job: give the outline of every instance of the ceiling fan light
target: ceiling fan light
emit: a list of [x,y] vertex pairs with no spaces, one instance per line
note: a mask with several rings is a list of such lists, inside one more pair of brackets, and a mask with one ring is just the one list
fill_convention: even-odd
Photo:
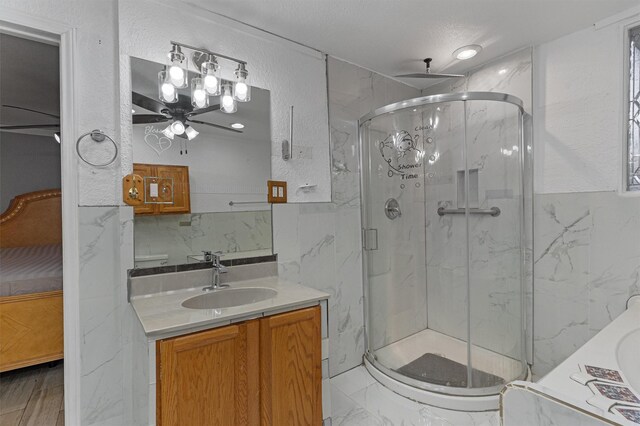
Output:
[[162,131],[163,134],[170,139],[173,140],[175,135],[171,129],[171,125],[169,125],[163,130]]
[[158,73],[158,93],[159,98],[162,102],[169,103],[174,103],[178,101],[178,96],[177,91],[174,85],[169,82],[166,69]]
[[452,55],[457,59],[461,60],[465,60],[470,59],[477,55],[482,49],[482,46],[473,44],[475,45],[469,45],[461,47],[455,50]]
[[171,131],[176,135],[182,135],[185,131],[185,124],[178,120],[175,120],[170,126]]
[[188,140],[191,140],[198,136],[199,132],[189,125],[187,125],[185,131],[186,137],[187,135]]

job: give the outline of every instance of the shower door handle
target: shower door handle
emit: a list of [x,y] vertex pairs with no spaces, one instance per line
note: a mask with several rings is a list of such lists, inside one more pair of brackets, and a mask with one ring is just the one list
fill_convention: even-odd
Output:
[[[501,214],[501,210],[497,207],[493,207],[488,209],[484,209],[472,208],[468,209],[469,213],[472,214],[489,215],[495,217],[499,216]],[[443,207],[439,207],[437,210],[438,216],[443,216],[449,214],[465,214],[467,209],[461,208],[450,209]]]

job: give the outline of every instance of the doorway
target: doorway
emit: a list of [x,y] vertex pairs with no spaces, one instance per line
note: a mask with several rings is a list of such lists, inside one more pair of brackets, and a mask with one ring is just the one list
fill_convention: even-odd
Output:
[[58,44],[0,32],[0,212],[0,354],[0,424],[15,424],[64,425],[64,358],[62,213],[60,89],[60,53]]

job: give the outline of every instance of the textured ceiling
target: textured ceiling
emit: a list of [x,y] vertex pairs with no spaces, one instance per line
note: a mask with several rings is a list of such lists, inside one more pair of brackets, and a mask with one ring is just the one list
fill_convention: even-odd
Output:
[[[519,48],[544,42],[586,27],[599,20],[639,4],[637,0],[182,0],[192,5],[238,20],[296,41],[388,76],[424,71],[423,58],[433,56],[432,71],[463,72]],[[467,44],[481,44],[484,50],[473,59],[465,61],[456,60],[451,56],[454,50]],[[413,79],[405,81],[418,87],[424,87],[434,81],[417,82]]]

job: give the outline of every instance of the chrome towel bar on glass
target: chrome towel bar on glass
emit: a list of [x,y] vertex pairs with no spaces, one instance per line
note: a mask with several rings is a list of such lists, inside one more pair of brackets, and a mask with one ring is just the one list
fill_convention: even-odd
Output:
[[[495,217],[500,215],[501,211],[498,207],[491,207],[493,208],[486,209],[470,208],[468,210],[470,214],[475,214],[490,215]],[[441,207],[437,209],[438,216],[443,216],[449,214],[465,214],[466,210],[465,208],[449,208]]]

